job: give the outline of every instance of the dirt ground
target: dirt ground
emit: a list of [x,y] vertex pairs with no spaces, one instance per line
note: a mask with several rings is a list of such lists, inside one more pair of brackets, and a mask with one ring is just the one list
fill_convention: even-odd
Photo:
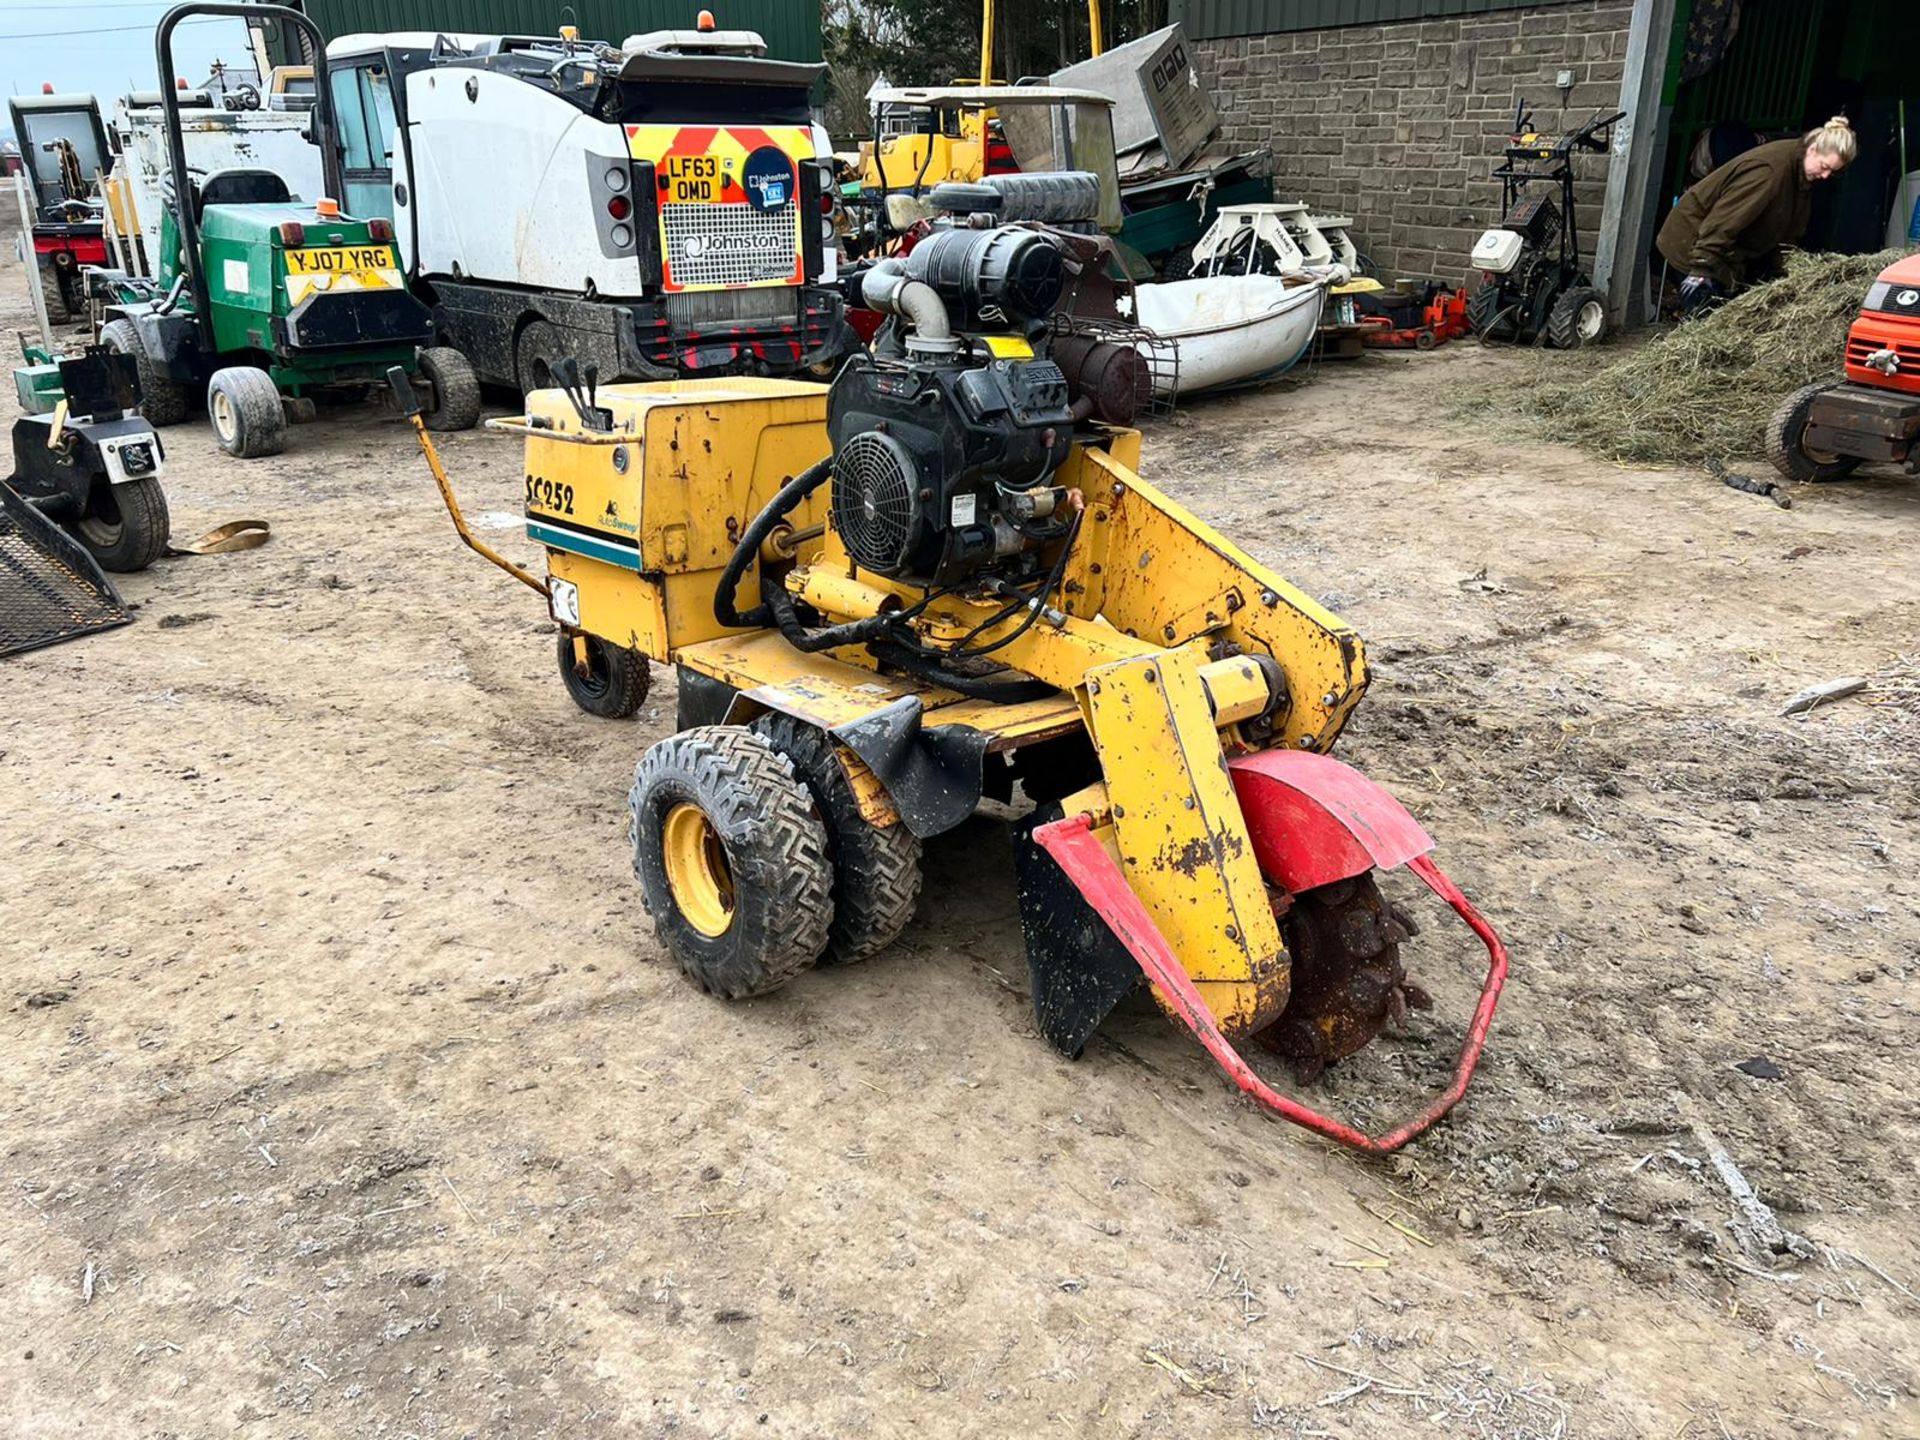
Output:
[[[1431,357],[1378,357],[1156,422],[1145,446],[1148,475],[1352,621],[1369,640],[1377,682],[1340,752],[1406,799],[1513,950],[1514,970],[1479,1080],[1454,1119],[1391,1163],[1369,1163],[1260,1116],[1149,1003],[1124,1009],[1076,1064],[1055,1057],[1033,1030],[1003,821],[982,817],[930,846],[921,915],[888,954],[731,1007],[694,992],[662,957],[630,876],[622,807],[636,757],[672,725],[669,671],[636,723],[589,720],[565,698],[540,602],[459,548],[407,429],[373,407],[328,413],[275,461],[226,461],[197,421],[167,433],[175,536],[255,515],[273,524],[267,547],[228,557],[170,560],[124,582],[135,625],[0,663],[0,1431],[9,1436],[1294,1436],[1920,1436],[1920,1116],[1912,1059],[1920,981],[1920,715],[1855,699],[1791,720],[1778,712],[1801,686],[1920,653],[1920,483],[1890,476],[1795,492],[1791,511],[1691,474],[1617,468],[1545,442],[1475,433],[1443,418],[1464,384],[1529,384],[1544,357],[1457,345]],[[1408,962],[1440,1005],[1315,1087],[1324,1107],[1377,1125],[1443,1083],[1478,982],[1471,938],[1428,905]],[[526,561],[516,443],[477,431],[444,444],[455,480],[490,537]],[[1798,1247],[1769,1255],[1710,1157],[1715,1141]],[[24,325],[21,273],[0,262],[0,330]]]

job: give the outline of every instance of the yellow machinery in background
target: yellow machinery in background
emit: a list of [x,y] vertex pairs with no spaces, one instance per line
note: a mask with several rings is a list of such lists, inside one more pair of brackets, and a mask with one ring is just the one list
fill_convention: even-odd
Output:
[[[858,960],[891,944],[914,912],[922,842],[959,826],[985,798],[1034,802],[1016,828],[1016,875],[1038,1026],[1059,1050],[1077,1056],[1114,1004],[1144,981],[1246,1092],[1272,1111],[1365,1150],[1393,1149],[1435,1122],[1465,1092],[1506,971],[1500,942],[1426,853],[1432,843],[1397,801],[1327,754],[1367,687],[1363,645],[1347,624],[1212,530],[1140,475],[1140,434],[1100,422],[1109,356],[1035,354],[1064,282],[1062,253],[1045,234],[1008,227],[946,229],[856,278],[864,303],[897,318],[900,350],[850,360],[829,389],[801,382],[735,379],[613,386],[599,392],[570,366],[515,419],[491,423],[524,439],[527,531],[548,556],[545,578],[515,568],[468,534],[423,427],[420,437],[464,538],[547,596],[566,685],[587,711],[630,715],[647,696],[650,661],[677,668],[677,732],[646,750],[629,797],[635,870],[659,939],[690,979],[733,1000],[766,993],[819,963]],[[1450,1087],[1414,1120],[1371,1137],[1278,1093],[1247,1064],[1235,1042],[1255,1036],[1315,1074],[1427,1001],[1399,960],[1410,926],[1383,900],[1371,872],[1406,864],[1485,940],[1490,966]]]
[[[918,196],[937,184],[975,182],[990,174],[1014,170],[1014,146],[1002,135],[998,109],[1002,102],[1027,107],[1046,103],[1046,92],[1031,86],[1008,87],[994,80],[995,0],[983,0],[980,71],[976,85],[957,81],[953,86],[874,90],[869,97],[875,123],[875,135],[861,145],[860,183],[866,194]],[[1100,0],[1088,0],[1091,56],[1103,55],[1105,49]],[[1096,102],[1110,108],[1111,99],[1058,90],[1056,104]],[[887,126],[903,114],[925,117],[918,124],[890,133]],[[1113,229],[1118,227],[1117,200]],[[1071,162],[1057,168],[1076,168]]]

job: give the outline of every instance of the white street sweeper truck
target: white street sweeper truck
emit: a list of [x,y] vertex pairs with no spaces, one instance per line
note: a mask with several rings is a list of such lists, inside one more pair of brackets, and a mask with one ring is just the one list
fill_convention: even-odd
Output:
[[617,47],[578,39],[421,33],[343,35],[327,47],[328,75],[344,148],[346,210],[391,219],[410,284],[433,308],[438,335],[467,354],[481,378],[531,391],[551,386],[553,362],[570,356],[602,381],[731,375],[824,375],[856,345],[835,280],[832,154],[826,133],[813,122],[809,95],[825,66],[771,60],[754,32],[718,30],[704,11],[698,28],[633,35]]

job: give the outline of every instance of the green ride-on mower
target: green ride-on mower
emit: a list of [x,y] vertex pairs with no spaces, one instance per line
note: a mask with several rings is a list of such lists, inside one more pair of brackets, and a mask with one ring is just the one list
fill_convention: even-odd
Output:
[[[366,396],[397,364],[416,384],[427,423],[439,430],[469,429],[479,420],[480,390],[470,363],[457,349],[435,345],[431,312],[406,288],[388,219],[351,219],[329,197],[302,204],[278,174],[262,169],[228,169],[196,176],[186,164],[171,36],[181,22],[206,15],[271,21],[298,37],[316,74],[325,73],[322,37],[309,19],[283,6],[196,2],[174,6],[158,24],[156,43],[170,172],[154,277],[96,271],[96,292],[105,295],[102,343],[134,359],[148,420],[159,427],[184,420],[203,394],[219,448],[243,459],[281,452],[289,420],[312,418],[317,395]],[[311,114],[312,139],[321,151],[323,186],[332,196],[344,193],[330,86],[319,84]]]

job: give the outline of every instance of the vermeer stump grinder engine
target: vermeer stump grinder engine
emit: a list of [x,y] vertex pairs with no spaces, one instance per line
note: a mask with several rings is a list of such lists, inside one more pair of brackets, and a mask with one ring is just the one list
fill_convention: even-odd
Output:
[[[884,948],[909,921],[918,895],[921,846],[1019,785],[1038,808],[1015,826],[1016,880],[1039,1030],[1059,1051],[1075,1057],[1117,1003],[1144,980],[1243,1091],[1280,1116],[1366,1152],[1392,1151],[1429,1128],[1462,1097],[1484,1044],[1508,964],[1498,937],[1428,855],[1432,842],[1399,802],[1327,753],[1366,689],[1362,642],[1346,624],[1216,533],[1138,475],[1140,434],[1099,420],[1124,357],[1071,349],[1068,369],[1042,352],[1063,280],[1062,252],[1046,234],[1014,227],[950,229],[849,279],[863,303],[896,319],[900,354],[852,357],[829,388],[783,379],[712,379],[597,387],[572,372],[501,427],[524,435],[528,534],[548,550],[545,579],[512,566],[467,532],[423,425],[416,428],[463,539],[549,598],[568,687],[595,714],[631,713],[645,696],[648,659],[678,667],[678,732],[644,753],[630,795],[634,866],[659,938],[689,978],[732,1000],[767,993],[814,965],[858,960]],[[1253,1036],[1315,1074],[1429,999],[1407,979],[1398,953],[1411,928],[1380,896],[1372,871],[1407,865],[1481,937],[1490,963],[1450,1086],[1420,1114],[1377,1136],[1322,1115],[1269,1087],[1234,1047]]]
[[1851,326],[1845,343],[1844,380],[1816,382],[1787,396],[1773,416],[1768,433],[1768,456],[1781,475],[1801,482],[1845,479],[1862,463],[1893,463],[1920,470],[1920,333],[1920,256],[1908,256],[1885,268],[1869,290],[1860,313]]

